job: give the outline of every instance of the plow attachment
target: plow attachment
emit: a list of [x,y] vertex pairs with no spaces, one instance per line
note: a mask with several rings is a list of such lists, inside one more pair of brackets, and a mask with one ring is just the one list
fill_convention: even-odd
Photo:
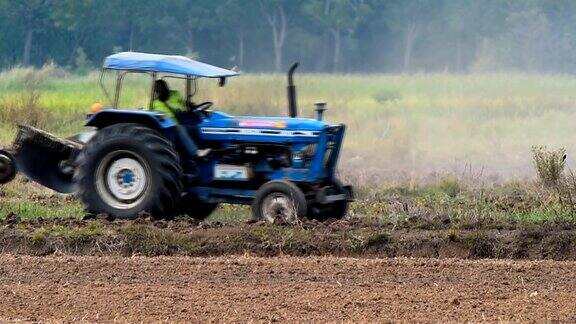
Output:
[[37,183],[61,193],[73,193],[75,190],[75,185],[73,181],[73,175],[75,167],[74,161],[79,153],[82,149],[82,144],[72,141],[58,138],[44,131],[28,126],[19,126],[18,133],[12,149],[9,152],[5,151],[0,151],[0,183],[4,183],[12,180],[16,170]]

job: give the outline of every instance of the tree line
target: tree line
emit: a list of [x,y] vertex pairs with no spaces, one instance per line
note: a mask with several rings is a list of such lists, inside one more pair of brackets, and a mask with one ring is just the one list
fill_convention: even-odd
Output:
[[576,1],[572,0],[161,0],[0,0],[0,68],[34,65],[38,66],[49,62],[80,71],[99,66],[105,56],[117,51],[140,51],[184,55],[214,64],[255,72],[282,71],[294,61],[300,61],[308,72],[453,72],[458,73],[514,70],[559,73],[576,72]]

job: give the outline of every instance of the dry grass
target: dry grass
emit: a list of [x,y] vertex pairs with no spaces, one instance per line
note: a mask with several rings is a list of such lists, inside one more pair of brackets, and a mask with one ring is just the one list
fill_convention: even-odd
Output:
[[0,120],[10,125],[27,124],[35,127],[44,128],[51,124],[51,117],[49,111],[40,107],[39,105],[41,94],[37,89],[32,88],[10,97],[0,98],[0,107],[3,107],[0,111]]
[[[532,180],[536,176],[531,159],[531,146],[565,147],[568,157],[565,164],[573,166],[572,152],[576,151],[576,144],[572,139],[573,121],[576,117],[576,78],[566,76],[526,75],[522,74],[460,75],[298,75],[297,80],[301,116],[312,116],[314,102],[327,100],[329,109],[326,115],[329,121],[345,123],[348,127],[339,175],[357,187],[406,186],[410,188],[428,184],[436,184],[450,176],[460,183],[482,186],[510,181]],[[48,67],[34,72],[27,69],[17,69],[1,73],[0,81],[0,143],[8,143],[13,136],[14,124],[26,120],[61,135],[69,135],[82,129],[82,121],[91,104],[96,101],[108,102],[98,87],[98,73],[94,72],[82,77],[64,74],[55,68]],[[226,87],[220,89],[214,80],[202,80],[196,101],[213,100],[219,110],[238,115],[286,115],[285,75],[247,75],[229,80]],[[148,79],[142,76],[127,78],[123,93],[122,105],[126,107],[144,107],[148,101]],[[27,79],[38,80],[31,91],[26,87]],[[41,76],[30,78],[30,72]]]

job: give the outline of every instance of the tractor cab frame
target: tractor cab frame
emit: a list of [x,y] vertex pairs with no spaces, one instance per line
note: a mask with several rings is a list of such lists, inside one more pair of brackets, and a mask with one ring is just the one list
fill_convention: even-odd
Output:
[[[190,60],[186,57],[170,56],[168,58],[176,62],[179,60],[187,63],[194,62],[194,66],[179,67],[169,63],[159,64],[158,61],[162,60],[166,60],[167,56],[161,55],[141,53],[120,53],[107,58],[101,71],[99,79],[99,84],[105,96],[111,104],[111,108],[118,109],[122,90],[122,86],[125,76],[132,74],[145,74],[150,76],[151,81],[148,106],[148,110],[153,110],[154,92],[154,84],[156,80],[163,80],[170,79],[183,80],[185,83],[185,97],[188,104],[192,103],[192,97],[197,93],[198,87],[198,78],[217,78],[219,86],[223,87],[226,83],[226,78],[239,75],[235,71],[219,68],[202,63]],[[107,90],[104,81],[105,77],[108,72],[115,72],[115,82],[113,95]],[[151,61],[157,60],[157,64],[151,64],[143,66],[134,62],[139,59],[140,60],[145,59]],[[123,61],[126,56],[132,57],[132,64],[127,64]]]

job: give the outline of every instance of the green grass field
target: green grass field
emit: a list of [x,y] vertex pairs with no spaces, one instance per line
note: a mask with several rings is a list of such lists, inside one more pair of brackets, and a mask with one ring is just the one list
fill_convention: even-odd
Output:
[[[494,192],[517,190],[510,183],[531,181],[536,178],[530,150],[533,145],[545,145],[551,148],[564,147],[568,154],[568,166],[573,165],[576,146],[573,136],[573,126],[576,121],[576,77],[515,74],[494,74],[480,75],[419,74],[413,75],[299,75],[297,79],[300,111],[302,116],[312,116],[314,101],[328,101],[327,120],[344,123],[348,126],[343,155],[340,164],[340,176],[358,188],[362,198],[370,203],[356,203],[352,212],[368,214],[390,213],[389,197],[406,197],[417,207],[444,210],[452,217],[469,213],[492,214],[495,206],[484,203],[479,193],[482,189]],[[108,102],[98,85],[99,74],[95,72],[85,76],[69,75],[52,66],[41,70],[17,69],[0,73],[0,144],[8,145],[14,136],[16,123],[29,123],[60,135],[70,135],[81,130],[85,116],[93,102]],[[215,102],[217,109],[237,115],[286,115],[285,77],[281,75],[245,75],[229,80],[225,88],[219,88],[214,80],[201,81],[197,102],[208,100]],[[17,192],[30,186],[19,183],[8,187],[0,197],[0,212],[42,215],[53,217],[68,214],[81,215],[81,207],[74,199],[57,196],[57,208],[44,202],[36,204],[34,198],[20,200]],[[142,76],[132,76],[126,81],[120,105],[127,107],[142,107],[147,105],[150,88],[149,81]],[[541,219],[566,214],[542,203],[531,209],[497,210],[498,217],[514,217],[521,214],[534,219]],[[459,192],[446,194],[442,184],[455,182]],[[468,196],[476,199],[473,207],[454,208],[472,200]],[[51,194],[36,188],[43,199]],[[105,84],[111,89],[111,82],[107,78]]]

